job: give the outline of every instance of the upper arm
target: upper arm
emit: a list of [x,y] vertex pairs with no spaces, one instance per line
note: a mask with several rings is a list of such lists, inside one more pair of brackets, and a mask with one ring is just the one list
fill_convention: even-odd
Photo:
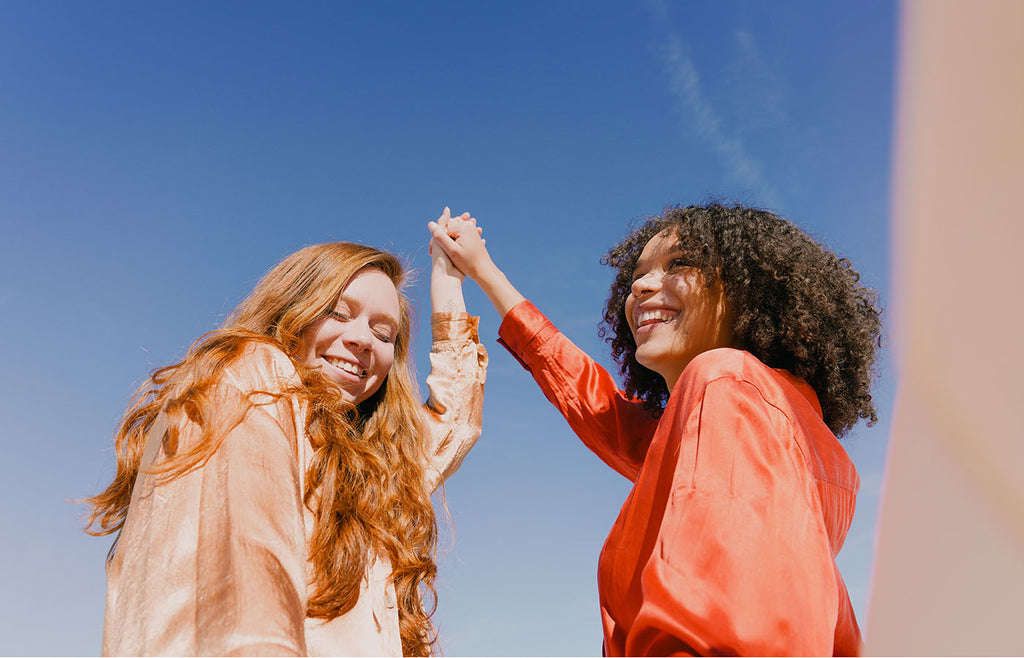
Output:
[[[107,620],[104,632],[104,652],[135,654],[214,655],[271,653],[298,654],[305,653],[306,559],[298,437],[292,400],[286,396],[251,396],[252,391],[281,392],[277,374],[245,356],[225,370],[219,380],[207,390],[202,409],[202,425],[179,408],[162,413],[147,436],[146,459],[133,493],[129,517],[123,529],[109,576]],[[160,468],[173,465],[175,456],[193,465],[184,472]],[[204,446],[216,448],[194,464],[186,458]]]
[[212,458],[200,470],[200,507],[196,563],[197,593],[196,629],[199,653],[217,654],[265,652],[305,654],[304,623],[306,608],[306,558],[301,481],[294,437],[269,409],[254,405],[228,434]]

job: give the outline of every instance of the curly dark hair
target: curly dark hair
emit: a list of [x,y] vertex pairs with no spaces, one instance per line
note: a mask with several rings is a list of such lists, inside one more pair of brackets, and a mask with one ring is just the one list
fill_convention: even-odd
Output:
[[625,314],[625,302],[631,290],[636,262],[649,239],[667,229],[676,229],[684,257],[701,270],[708,286],[720,279],[735,316],[732,329],[736,347],[749,352],[770,367],[785,369],[807,381],[818,395],[826,424],[839,437],[863,418],[871,425],[878,419],[870,391],[877,349],[881,344],[882,330],[876,292],[859,284],[859,275],[847,259],[839,258],[792,223],[768,211],[743,206],[713,203],[703,206],[671,206],[630,233],[600,260],[618,270],[607,301],[599,334],[607,340],[624,377],[626,393],[643,400],[646,407],[660,414],[670,394],[663,377],[635,361],[636,344]]

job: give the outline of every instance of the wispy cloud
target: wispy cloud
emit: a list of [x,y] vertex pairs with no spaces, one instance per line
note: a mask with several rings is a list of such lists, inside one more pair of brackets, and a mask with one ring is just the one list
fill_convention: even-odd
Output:
[[[755,191],[766,200],[774,196],[764,177],[762,164],[746,149],[738,129],[727,126],[703,90],[699,73],[690,54],[690,49],[678,33],[668,30],[661,53],[669,83],[669,88],[676,101],[676,109],[684,129],[691,132],[719,157],[737,181]],[[736,34],[739,56],[749,62],[752,58],[757,62],[757,51],[749,31]],[[651,5],[660,24],[667,27],[669,21],[667,8],[663,0],[654,0]]]

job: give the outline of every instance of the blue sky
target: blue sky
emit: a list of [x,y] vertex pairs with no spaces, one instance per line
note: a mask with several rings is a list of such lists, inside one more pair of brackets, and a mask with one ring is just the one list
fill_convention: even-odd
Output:
[[[82,508],[67,501],[96,492],[112,476],[111,432],[132,392],[150,370],[180,357],[194,338],[217,325],[275,261],[307,244],[343,238],[391,249],[421,272],[412,294],[420,308],[416,348],[422,382],[429,348],[426,225],[446,205],[478,217],[493,255],[510,277],[563,331],[605,365],[611,362],[596,329],[612,272],[597,262],[633,220],[658,213],[666,204],[720,198],[768,207],[795,221],[854,264],[886,301],[889,288],[889,183],[896,7],[890,2],[551,2],[90,3],[7,0],[0,4],[0,333],[6,347],[0,379],[0,413],[6,457],[0,464],[5,540],[0,547],[0,626],[5,654],[93,654],[99,651],[105,583],[102,565],[109,542],[80,532]],[[492,357],[481,442],[445,490],[455,527],[441,541],[438,622],[445,654],[600,654],[595,560],[629,486],[582,446],[517,363],[495,342],[497,319],[485,297],[470,283],[466,295]],[[844,440],[863,478],[858,514],[839,561],[863,624],[869,581],[875,520],[895,376],[886,352],[876,390],[882,420]]]

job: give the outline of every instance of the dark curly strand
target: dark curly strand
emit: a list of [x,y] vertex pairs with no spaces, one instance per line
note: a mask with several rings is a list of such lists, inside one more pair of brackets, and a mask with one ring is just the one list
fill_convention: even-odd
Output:
[[638,258],[649,239],[667,229],[676,229],[684,256],[701,269],[708,285],[720,279],[736,317],[732,329],[738,347],[748,351],[768,366],[785,369],[806,380],[817,392],[827,426],[839,437],[864,417],[871,426],[878,418],[870,392],[876,352],[881,343],[881,324],[876,292],[858,284],[859,276],[848,260],[839,258],[817,243],[795,225],[767,211],[742,206],[713,203],[706,206],[670,207],[638,228],[608,252],[601,262],[618,270],[608,298],[600,333],[608,342],[624,376],[626,392],[643,400],[647,407],[659,413],[670,395],[663,377],[635,361],[636,344],[624,312]]

